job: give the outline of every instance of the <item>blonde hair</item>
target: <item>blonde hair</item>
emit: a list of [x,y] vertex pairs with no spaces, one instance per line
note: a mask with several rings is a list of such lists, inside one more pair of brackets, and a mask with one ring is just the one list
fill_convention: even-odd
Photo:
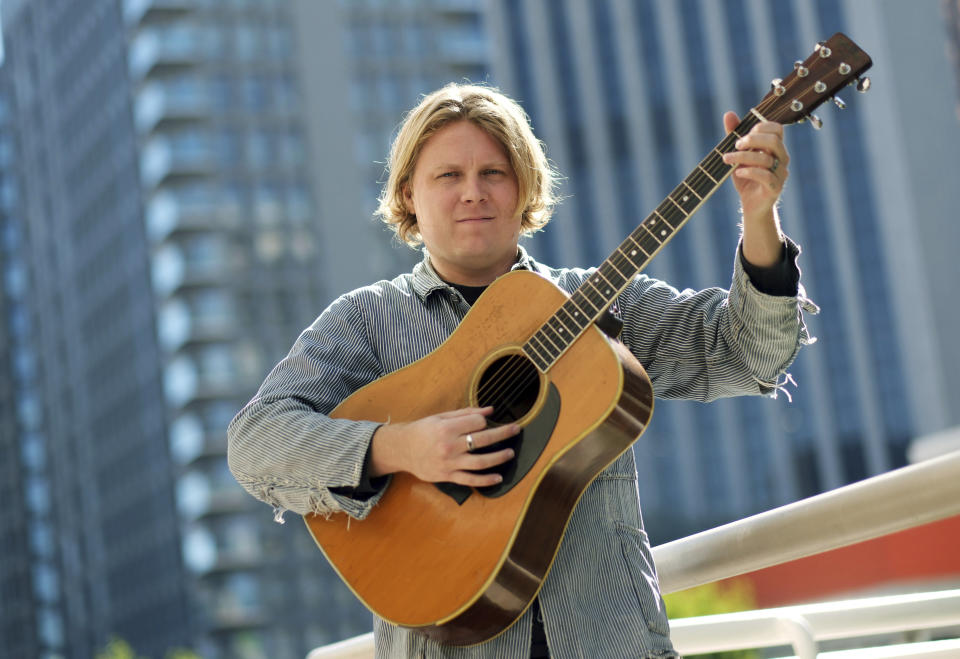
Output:
[[391,147],[387,168],[388,179],[383,188],[376,214],[395,231],[398,239],[414,248],[422,242],[416,216],[409,212],[404,202],[404,188],[409,184],[420,153],[427,140],[442,128],[454,122],[466,120],[475,124],[498,142],[507,154],[518,181],[518,205],[514,213],[521,213],[521,234],[530,235],[547,224],[557,201],[554,192],[557,178],[546,157],[542,143],[534,135],[527,115],[517,103],[494,88],[480,85],[451,83],[428,95],[407,114]]

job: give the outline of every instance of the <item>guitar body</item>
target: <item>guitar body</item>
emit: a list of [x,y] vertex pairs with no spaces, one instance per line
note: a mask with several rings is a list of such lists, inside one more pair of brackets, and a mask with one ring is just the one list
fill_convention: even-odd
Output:
[[[524,443],[543,433],[542,445],[532,451],[527,470],[501,491],[489,496],[472,489],[461,502],[436,486],[404,473],[395,474],[383,497],[364,520],[349,519],[346,514],[304,517],[308,528],[332,565],[360,600],[377,615],[394,624],[412,628],[443,643],[466,645],[486,641],[505,631],[529,606],[550,569],[574,508],[588,485],[641,435],[652,415],[654,391],[640,363],[621,345],[590,326],[545,373],[536,372],[540,380],[527,412],[520,419]],[[566,294],[546,279],[524,270],[501,277],[479,298],[456,331],[439,348],[422,359],[359,390],[335,409],[331,417],[401,423],[475,404],[485,368],[502,355],[513,353],[567,300]]]

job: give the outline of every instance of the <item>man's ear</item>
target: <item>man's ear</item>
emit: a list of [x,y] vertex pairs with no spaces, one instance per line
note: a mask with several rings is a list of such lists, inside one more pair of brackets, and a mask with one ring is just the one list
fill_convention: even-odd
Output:
[[409,181],[402,184],[401,189],[401,193],[404,205],[407,211],[412,215],[416,215],[416,211],[411,188]]

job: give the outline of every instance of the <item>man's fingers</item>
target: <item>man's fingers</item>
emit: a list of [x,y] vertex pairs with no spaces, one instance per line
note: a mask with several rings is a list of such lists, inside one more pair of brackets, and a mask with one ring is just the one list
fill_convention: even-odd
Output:
[[724,129],[726,133],[730,133],[739,124],[740,120],[737,114],[731,111],[727,111],[724,115],[723,118]]
[[487,447],[514,436],[520,432],[521,428],[516,424],[509,424],[502,426],[498,426],[477,432],[472,433],[472,436],[475,449],[483,448]]
[[495,452],[479,454],[470,454],[463,459],[463,464],[462,469],[466,471],[479,471],[491,468],[507,462],[515,456],[513,449],[506,448]]
[[476,488],[493,486],[502,482],[502,477],[498,474],[493,473],[489,474],[480,474],[468,471],[459,471],[452,473],[449,481],[457,484]]
[[479,414],[485,416],[489,414],[493,411],[493,407],[489,406],[484,408],[476,407],[463,408],[437,414],[436,417],[442,419],[454,419],[460,417],[476,414]]

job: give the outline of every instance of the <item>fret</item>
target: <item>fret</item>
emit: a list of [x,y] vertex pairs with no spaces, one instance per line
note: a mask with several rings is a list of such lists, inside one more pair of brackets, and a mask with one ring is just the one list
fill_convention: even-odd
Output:
[[606,280],[598,269],[589,277],[587,281],[595,289],[602,299],[604,303],[601,308],[614,297],[616,290],[611,283]]
[[588,314],[577,304],[577,295],[572,295],[564,304],[560,309],[579,327],[581,331],[592,322],[592,318],[593,314]]
[[575,336],[579,334],[590,323],[569,299],[558,311],[556,315],[563,323],[571,334]]
[[625,281],[629,281],[636,272],[636,267],[622,252],[619,247],[615,252],[607,261]]
[[674,231],[678,230],[685,222],[688,218],[690,214],[681,208],[679,208],[677,202],[674,202],[672,198],[668,197],[672,203],[665,208],[664,216]]
[[655,227],[649,226],[650,218],[648,218],[630,235],[631,239],[648,257],[656,252],[662,243],[656,237],[652,232]]
[[719,181],[714,177],[708,169],[704,167],[703,162],[698,165],[698,169],[704,173],[707,177],[711,179],[711,180],[714,185],[718,185]]
[[683,184],[700,198],[701,202],[709,197],[715,190],[719,184],[713,177],[706,173],[708,170],[704,167],[711,167],[710,163],[704,161],[684,180]]
[[718,185],[712,176],[701,173],[701,171],[705,171],[701,166],[683,182],[685,186],[694,191],[702,201],[708,197],[714,192]]
[[695,211],[701,200],[698,196],[687,191],[685,185],[681,183],[668,197],[684,215],[683,220],[685,220]]
[[606,306],[607,300],[602,294],[597,286],[592,275],[581,286],[584,298],[597,310],[595,316],[599,316],[599,314]]
[[663,242],[659,239],[658,239],[655,233],[656,229],[655,221],[645,221],[641,227],[645,233],[642,237],[642,239],[648,242],[652,240],[655,244],[649,252],[655,252]]
[[633,236],[636,231],[628,236],[618,249],[631,263],[637,270],[650,258],[650,253],[656,250],[648,250]]
[[547,322],[547,326],[552,330],[553,334],[561,353],[569,346],[572,342],[576,335],[572,335],[559,319],[558,314],[554,314]]
[[629,276],[625,276],[616,269],[609,257],[598,269],[597,271],[610,286],[613,289],[612,294],[616,295],[616,291],[626,284],[629,280]]
[[[542,325],[538,333],[542,336],[541,341],[551,354],[555,354],[558,358],[563,351],[563,343],[553,330],[549,323]],[[544,343],[543,339],[547,339]]]
[[551,362],[560,355],[546,341],[541,327],[541,330],[534,334],[528,342],[532,345],[536,341],[536,348],[540,354],[544,355],[547,360]]
[[666,222],[659,213],[655,212],[644,221],[643,226],[658,244],[658,248],[673,232],[673,227]]
[[578,308],[589,314],[593,318],[597,318],[602,307],[595,306],[586,295],[583,289],[583,285],[571,295],[571,299],[574,300]]
[[696,182],[692,180],[696,175],[696,172],[694,172],[686,178],[681,184],[681,185],[686,187],[688,191],[697,197],[701,201],[707,196],[703,194],[701,192],[697,187]]
[[655,214],[665,221],[669,227],[671,233],[676,229],[680,227],[686,219],[687,215],[677,208],[676,204],[668,197],[655,209]]
[[724,162],[720,159],[716,159],[708,164],[706,160],[705,162],[704,169],[707,169],[711,178],[721,181],[725,178],[732,169],[732,167]]
[[544,355],[542,349],[538,347],[534,344],[535,335],[525,343],[522,349],[524,353],[530,358],[541,372],[546,372],[552,364],[552,359],[550,359],[548,355]]

